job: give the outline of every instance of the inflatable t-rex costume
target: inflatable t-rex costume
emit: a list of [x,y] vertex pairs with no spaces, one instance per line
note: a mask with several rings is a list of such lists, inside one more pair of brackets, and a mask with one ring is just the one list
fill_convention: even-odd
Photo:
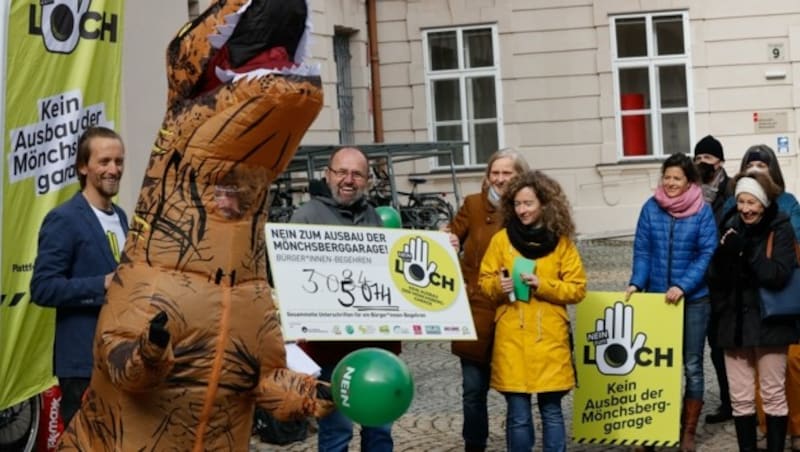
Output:
[[333,408],[327,391],[314,378],[287,370],[279,323],[267,281],[263,231],[270,182],[287,167],[303,135],[322,108],[322,91],[317,69],[294,63],[304,57],[310,10],[305,0],[220,0],[182,29],[168,47],[168,109],[149,161],[126,248],[100,316],[95,337],[94,370],[82,407],[61,439],[60,450],[123,451],[248,450],[254,406],[258,403],[279,420],[325,415]]

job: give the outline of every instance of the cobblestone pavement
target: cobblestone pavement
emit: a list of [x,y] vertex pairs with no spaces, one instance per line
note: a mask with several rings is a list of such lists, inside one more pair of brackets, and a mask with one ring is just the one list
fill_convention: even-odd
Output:
[[[461,376],[459,362],[449,351],[449,342],[404,342],[402,357],[410,367],[415,380],[415,396],[409,411],[394,423],[393,430],[396,451],[454,451],[462,451],[461,430],[462,426],[461,409]],[[583,241],[578,243],[589,280],[589,291],[623,291],[629,275],[631,258],[631,238]],[[703,421],[705,415],[715,410],[719,403],[719,394],[710,360],[706,355],[706,399],[698,429],[697,443],[699,452],[721,451],[737,451],[734,427],[732,422],[707,426]],[[505,402],[496,391],[491,391],[489,404],[490,414],[490,436],[487,451],[505,451],[504,419],[505,415]],[[316,451],[316,436],[311,434],[306,441],[286,446],[275,446],[253,441],[250,451]],[[630,451],[629,447],[569,444],[568,451]],[[571,432],[572,416],[572,397],[568,394],[563,403],[567,432]],[[534,409],[536,426],[536,450],[541,450],[541,428],[539,421],[538,410]],[[349,451],[358,451],[358,436],[356,432]]]

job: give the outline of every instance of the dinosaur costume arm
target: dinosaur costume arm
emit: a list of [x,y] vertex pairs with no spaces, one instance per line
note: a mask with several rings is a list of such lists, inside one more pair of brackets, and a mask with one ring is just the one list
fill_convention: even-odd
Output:
[[114,316],[115,322],[104,321],[103,325],[112,326],[104,328],[97,337],[96,362],[104,363],[107,367],[111,383],[122,390],[130,392],[141,392],[154,390],[162,385],[174,366],[174,357],[172,343],[168,340],[163,348],[150,340],[150,321],[157,313],[147,316],[143,314],[131,315],[134,310],[126,308],[121,312],[114,312],[109,309],[103,311],[102,315],[106,317]]
[[334,409],[333,401],[317,398],[317,380],[311,376],[294,372],[285,368],[273,368],[262,378],[258,388],[257,403],[280,421],[287,421],[311,416],[318,417],[324,417]]
[[147,334],[143,333],[136,341],[120,341],[110,350],[109,361],[118,361],[124,365],[111,368],[110,373],[112,382],[121,389],[131,392],[141,392],[151,390],[161,385],[171,370],[174,363],[173,351],[170,343],[164,349],[147,340]]

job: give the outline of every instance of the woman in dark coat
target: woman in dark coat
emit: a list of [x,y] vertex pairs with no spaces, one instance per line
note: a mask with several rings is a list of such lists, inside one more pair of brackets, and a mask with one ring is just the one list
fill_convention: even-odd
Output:
[[[722,222],[720,228],[720,242],[708,272],[709,285],[714,294],[712,308],[719,319],[717,342],[725,351],[725,362],[739,447],[740,451],[756,451],[756,378],[767,417],[767,451],[782,451],[784,447],[788,411],[785,388],[787,346],[799,339],[794,319],[761,319],[759,288],[780,289],[786,285],[797,263],[795,252],[795,235],[787,215],[779,211],[776,200],[781,191],[766,172],[750,172],[738,174],[734,180],[736,207]],[[768,237],[773,234],[771,257],[767,257]]]

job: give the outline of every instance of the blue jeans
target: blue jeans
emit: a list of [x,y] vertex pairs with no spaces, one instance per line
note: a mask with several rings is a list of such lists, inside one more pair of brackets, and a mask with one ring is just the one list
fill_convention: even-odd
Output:
[[[503,393],[507,402],[506,435],[507,452],[529,452],[534,448],[535,438],[531,405],[531,394],[525,393]],[[537,402],[542,422],[543,438],[543,452],[566,452],[566,434],[561,405],[561,400],[567,391],[537,393]]]
[[705,340],[711,310],[709,299],[705,297],[691,302],[684,302],[684,326],[683,341],[684,371],[686,384],[684,398],[698,400],[703,400],[704,388],[703,360]]
[[462,375],[462,386],[463,424],[462,435],[466,447],[484,449],[487,443],[488,435],[488,416],[487,397],[489,389],[491,371],[489,364],[480,364],[467,360],[461,359]]
[[[328,416],[318,419],[318,452],[346,452],[353,435],[353,422],[336,409]],[[361,426],[361,450],[371,452],[390,452],[394,449],[391,434],[392,423],[377,427],[371,427]],[[335,366],[322,366],[320,380],[330,382],[331,376]]]

